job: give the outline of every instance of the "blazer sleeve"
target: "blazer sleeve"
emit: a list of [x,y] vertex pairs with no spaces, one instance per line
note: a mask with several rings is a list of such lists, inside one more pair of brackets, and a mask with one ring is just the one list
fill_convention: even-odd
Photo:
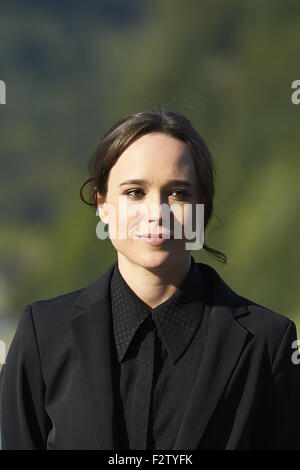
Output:
[[260,448],[278,450],[300,450],[300,361],[297,349],[297,333],[295,323],[290,320],[284,332],[272,366],[272,378],[266,390],[264,403],[260,411],[260,417],[255,427],[255,433],[253,436],[253,448]]
[[45,449],[47,445],[47,437],[50,426],[50,420],[44,409],[44,402],[45,386],[42,375],[39,351],[32,315],[32,306],[28,305],[22,313],[16,332],[11,344],[4,364],[1,371],[0,390],[0,418],[1,440],[3,450],[19,450]]

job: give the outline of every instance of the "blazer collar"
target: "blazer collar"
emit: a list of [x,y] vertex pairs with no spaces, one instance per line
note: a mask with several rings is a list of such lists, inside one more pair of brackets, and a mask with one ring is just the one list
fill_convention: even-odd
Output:
[[[248,314],[247,303],[246,299],[233,292],[213,268],[203,263],[196,263],[206,279],[206,292],[204,300],[204,307],[209,315],[208,327],[202,359],[185,413],[175,442],[174,449],[196,449],[200,441],[229,378],[238,362],[243,349],[252,335],[238,321],[238,317]],[[71,326],[75,342],[78,350],[90,402],[93,408],[95,432],[99,449],[115,450],[115,434],[117,423],[117,411],[115,405],[115,400],[118,389],[114,386],[118,383],[119,365],[116,348],[113,339],[113,327],[109,295],[109,285],[114,266],[118,262],[114,262],[98,279],[82,290],[74,306],[71,322]]]
[[[206,289],[202,289],[203,295],[203,301],[208,304],[212,303],[216,306],[227,306],[233,309],[231,312],[235,318],[248,313],[247,305],[251,302],[247,299],[239,295],[230,288],[213,267],[198,261],[196,264],[204,278],[206,283]],[[81,292],[74,306],[85,309],[100,301],[109,295],[109,290],[110,280],[114,269],[117,264],[116,260],[102,275],[93,282],[81,290]],[[84,313],[84,311],[74,311],[74,317],[75,317]]]

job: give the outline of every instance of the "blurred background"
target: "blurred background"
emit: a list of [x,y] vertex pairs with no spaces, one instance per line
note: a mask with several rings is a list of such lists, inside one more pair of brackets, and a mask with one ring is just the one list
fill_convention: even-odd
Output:
[[299,49],[299,26],[300,2],[291,0],[213,1],[148,0],[22,1],[11,0],[0,5],[0,79],[6,82],[6,104],[0,106],[0,206],[1,220],[0,243],[0,340],[9,346],[19,318],[26,305],[38,300],[51,298],[83,287],[98,278],[117,258],[110,241],[96,238],[96,211],[79,200],[79,188],[88,176],[87,163],[103,134],[116,121],[133,112],[160,107],[181,113],[188,117],[205,140],[213,155],[217,172],[214,217],[205,235],[205,243],[226,253],[229,263],[225,266],[211,258],[202,250],[193,253],[195,260],[210,264],[237,293],[295,320],[300,336],[299,239],[300,192],[298,179],[300,174],[300,107],[291,102],[292,82],[300,78]]

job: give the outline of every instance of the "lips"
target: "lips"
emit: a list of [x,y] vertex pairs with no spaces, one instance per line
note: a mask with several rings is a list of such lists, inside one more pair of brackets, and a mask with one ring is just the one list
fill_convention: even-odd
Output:
[[170,241],[170,238],[163,238],[163,237],[158,235],[158,233],[151,237],[143,236],[136,236],[135,238],[139,240],[143,243],[150,246],[157,248],[167,245]]
[[173,238],[173,235],[171,234],[163,233],[165,234],[159,233],[161,234],[152,234],[136,235],[137,237],[142,238],[149,238],[153,239],[166,238]]

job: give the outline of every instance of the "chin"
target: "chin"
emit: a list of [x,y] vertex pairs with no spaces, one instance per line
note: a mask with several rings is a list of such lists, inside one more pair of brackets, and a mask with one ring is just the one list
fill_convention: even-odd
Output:
[[157,269],[161,267],[166,267],[169,265],[175,266],[179,263],[182,258],[188,255],[185,251],[183,245],[176,245],[172,247],[174,249],[156,248],[145,246],[146,247],[137,246],[136,244],[117,242],[114,241],[114,246],[117,251],[130,262],[149,270],[153,269]]
[[128,248],[127,249],[123,246],[115,246],[118,252],[119,252],[130,262],[136,264],[145,268],[153,269],[168,264],[177,254],[161,249],[152,249],[148,247],[144,249],[133,247]]
[[139,255],[136,251],[129,259],[133,262],[146,269],[155,269],[168,266],[168,264],[173,264],[177,257],[175,253],[160,250],[162,251],[150,252],[150,249],[148,253],[144,252]]

